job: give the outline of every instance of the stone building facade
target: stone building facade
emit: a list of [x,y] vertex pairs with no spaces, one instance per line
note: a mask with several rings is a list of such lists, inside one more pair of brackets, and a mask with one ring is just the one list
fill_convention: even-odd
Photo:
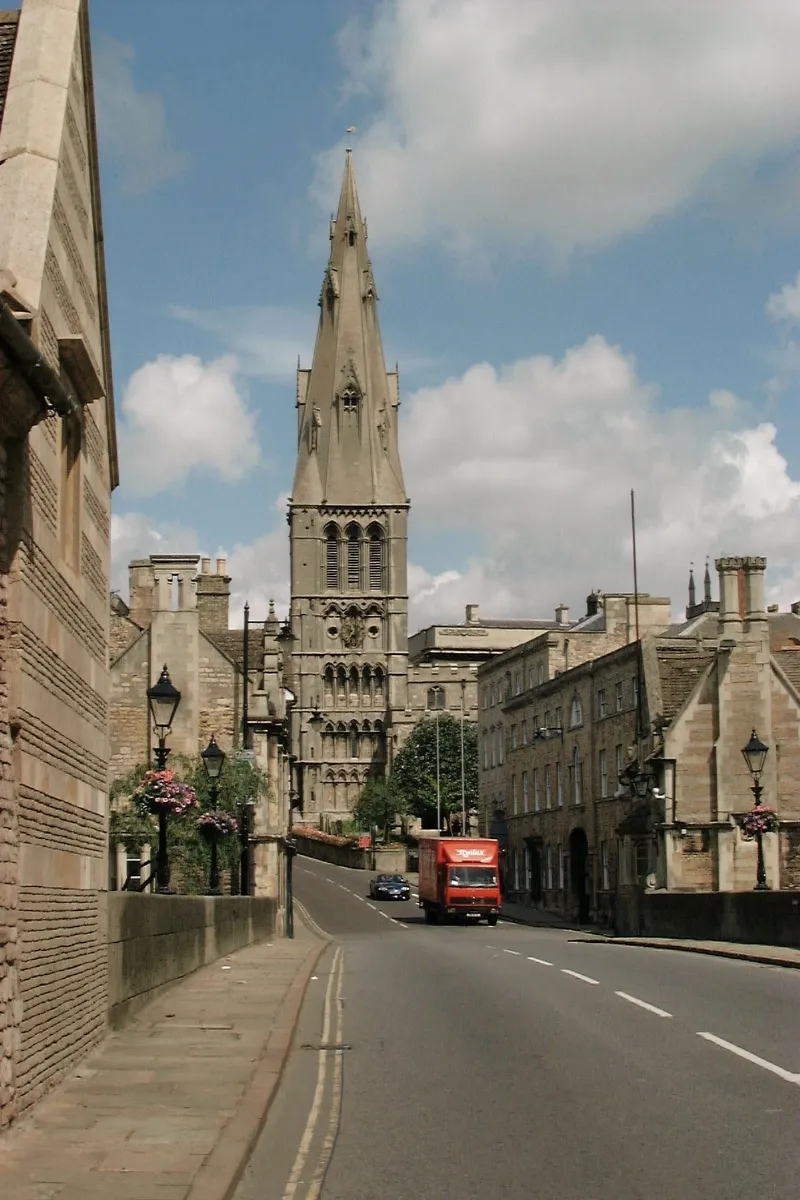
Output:
[[106,885],[109,529],[111,492],[118,481],[88,17],[81,0],[24,0],[20,10],[0,14],[0,776],[0,1125],[25,1110],[103,1034],[106,1017]]
[[[130,563],[128,604],[115,595],[111,600],[110,631],[111,640],[110,779],[123,777],[137,765],[154,761],[154,744],[146,693],[165,665],[182,696],[168,741],[172,753],[195,756],[206,747],[212,734],[226,754],[249,750],[270,781],[270,795],[253,811],[250,835],[251,872],[254,894],[284,900],[285,840],[289,817],[288,747],[286,743],[287,694],[283,684],[283,653],[280,626],[272,608],[268,620],[248,626],[246,670],[243,629],[229,628],[230,582],[225,559],[217,558],[214,571],[210,559],[189,555],[161,555]],[[114,873],[119,887],[126,877],[121,864]]]
[[[486,708],[481,707],[479,727],[483,751],[480,785],[484,828],[507,836],[506,885],[510,897],[559,912],[562,916],[636,930],[639,897],[646,888],[694,891],[752,889],[755,879],[755,844],[743,838],[736,819],[752,805],[750,781],[741,751],[753,727],[771,748],[764,777],[764,803],[778,807],[781,831],[766,838],[767,870],[772,888],[800,885],[800,809],[795,782],[800,765],[800,663],[800,615],[764,610],[763,559],[719,559],[720,602],[689,603],[692,616],[679,626],[666,624],[656,605],[642,621],[648,601],[640,597],[640,640],[626,638],[614,649],[597,639],[580,663],[565,668],[562,651],[550,634],[495,660],[478,673]],[[529,673],[532,659],[555,651],[557,658],[541,672]],[[646,794],[638,799],[631,780],[638,772],[650,777]],[[530,687],[517,693],[514,681],[527,670]]]

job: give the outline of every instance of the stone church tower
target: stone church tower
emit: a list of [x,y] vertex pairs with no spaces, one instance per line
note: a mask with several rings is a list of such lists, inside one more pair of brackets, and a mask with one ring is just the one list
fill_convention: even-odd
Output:
[[330,227],[331,250],[320,297],[320,319],[311,368],[297,370],[298,454],[289,512],[291,564],[292,687],[295,695],[291,752],[296,756],[296,782],[305,816],[312,820],[320,814],[347,816],[369,775],[383,775],[398,737],[398,719],[403,723],[407,693],[407,523],[409,510],[398,450],[399,375],[386,370],[377,312],[377,294],[367,247],[367,228],[361,214],[351,157],[348,149],[337,214]]

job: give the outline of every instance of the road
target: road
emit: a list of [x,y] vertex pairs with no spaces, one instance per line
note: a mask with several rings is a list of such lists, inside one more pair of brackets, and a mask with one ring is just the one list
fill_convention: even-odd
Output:
[[718,1200],[795,1200],[799,1193],[797,1137],[800,1121],[800,971],[675,952],[592,942],[579,933],[501,923],[496,927],[426,926],[415,902],[372,904],[367,901],[368,876],[300,858],[295,863],[296,896],[311,919],[337,940],[321,961],[308,995],[284,1083],[234,1200],[359,1200],[455,1197],[466,1200],[505,1196],[515,1200]]

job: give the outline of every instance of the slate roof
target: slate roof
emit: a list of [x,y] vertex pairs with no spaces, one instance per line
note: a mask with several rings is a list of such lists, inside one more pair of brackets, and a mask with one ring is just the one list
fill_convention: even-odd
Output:
[[700,648],[693,644],[686,646],[657,646],[657,655],[661,685],[663,715],[669,722],[674,718],[692,693],[700,677],[714,657],[714,651]]
[[[240,670],[244,667],[244,635],[243,630],[207,630],[203,633],[217,648],[236,663]],[[263,625],[249,626],[249,670],[260,668],[263,654],[264,638]]]
[[800,650],[780,650],[773,652],[773,658],[795,689],[800,693]]
[[17,29],[18,12],[2,10],[0,14],[0,128],[2,124],[2,120],[12,61]]

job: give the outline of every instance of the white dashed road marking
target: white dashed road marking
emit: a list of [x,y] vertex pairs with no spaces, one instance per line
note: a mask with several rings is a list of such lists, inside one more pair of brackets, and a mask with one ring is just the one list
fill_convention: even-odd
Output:
[[649,1003],[621,991],[616,991],[615,995],[625,1000],[650,1012],[663,1018],[671,1018],[672,1014]]
[[698,1031],[698,1036],[719,1046],[742,1058],[771,1072],[788,1082],[800,1086],[800,1074],[795,1074],[752,1053],[734,1044],[716,1036],[711,1033]]
[[508,949],[504,949],[504,952],[511,955],[520,956],[520,952],[513,950]]
[[552,962],[531,956],[528,956],[528,961],[537,963],[541,965],[552,966],[553,964]]
[[599,981],[575,971],[563,968],[561,972],[591,985],[599,985]]

